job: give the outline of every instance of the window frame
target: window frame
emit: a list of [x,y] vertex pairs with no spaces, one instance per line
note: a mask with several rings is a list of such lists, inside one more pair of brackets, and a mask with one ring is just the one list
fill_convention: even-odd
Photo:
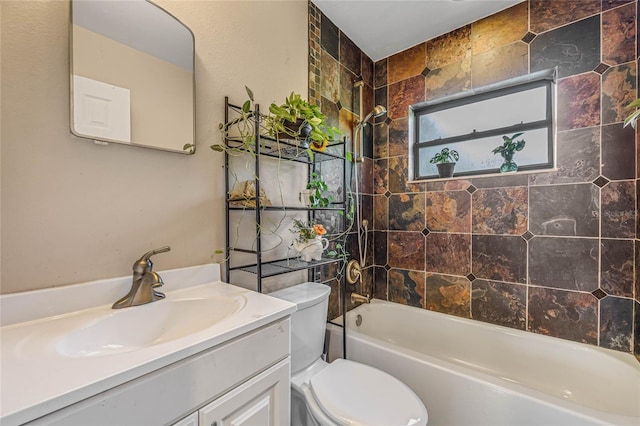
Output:
[[[517,172],[530,173],[538,171],[547,171],[555,169],[556,161],[556,85],[557,69],[555,69],[545,70],[491,85],[434,100],[411,105],[409,113],[409,126],[411,142],[409,150],[410,176],[416,181],[422,181],[440,179],[438,174],[420,176],[420,148],[438,146],[444,147],[449,144],[465,141],[471,142],[478,139],[547,128],[547,161],[542,163],[519,166]],[[536,121],[491,129],[463,134],[420,142],[420,116],[435,112],[454,108],[536,88],[546,86],[546,104],[545,119]],[[455,173],[453,177],[444,179],[455,179],[459,177],[478,176],[500,174],[499,168],[473,170]]]

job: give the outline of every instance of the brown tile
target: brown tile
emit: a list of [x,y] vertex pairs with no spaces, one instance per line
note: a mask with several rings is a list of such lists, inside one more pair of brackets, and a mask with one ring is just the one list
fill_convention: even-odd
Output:
[[629,4],[607,11],[602,14],[602,61],[610,65],[614,65],[636,60],[636,8],[634,2]]
[[388,252],[387,248],[388,236],[388,232],[380,231],[376,231],[373,233],[374,247],[374,265],[387,265],[388,261]]
[[387,230],[389,225],[388,224],[388,198],[384,195],[376,195],[373,197],[374,201],[374,216],[373,225],[375,230]]
[[385,124],[374,125],[373,132],[373,145],[374,143],[373,150],[374,158],[379,159],[388,157],[388,126]]
[[537,333],[595,345],[598,337],[598,305],[597,300],[592,294],[534,287],[529,289],[528,302],[528,330]]
[[636,0],[602,0],[602,10],[603,12],[613,8],[615,8],[624,4],[633,2]]
[[388,190],[392,193],[423,192],[424,192],[425,183],[408,183],[408,161],[407,156],[399,156],[397,157],[390,157],[388,161]]
[[477,279],[471,283],[472,290],[471,295],[471,306],[472,318],[481,321],[522,330],[524,330],[526,325],[526,286],[522,285]]
[[382,300],[388,300],[388,281],[387,279],[388,273],[385,268],[379,267],[374,267],[374,282],[373,297]]
[[449,64],[437,69],[433,70],[427,75],[425,80],[426,90],[426,100],[432,100],[462,92],[471,88],[471,59],[467,58],[462,61]]
[[633,238],[636,234],[635,226],[636,222],[636,213],[635,209],[636,201],[635,197],[636,193],[635,183],[632,179],[631,181],[612,182],[601,189],[602,210],[601,233],[603,238]]
[[640,264],[640,239],[635,239],[635,266],[636,264],[635,271],[635,299],[640,302],[640,267],[636,266]]
[[467,25],[426,42],[427,57],[427,61],[426,65],[432,70],[437,69],[449,64],[460,61],[471,56],[471,26]]
[[390,156],[406,155],[409,150],[409,138],[408,119],[406,118],[394,120],[388,126],[389,157]]
[[339,99],[341,103],[343,109],[346,109],[351,112],[354,112],[353,91],[353,84],[356,79],[356,75],[354,74],[344,66],[340,65],[339,68],[340,76]]
[[388,288],[390,301],[416,307],[424,307],[425,291],[425,273],[422,271],[411,271],[399,269],[392,269],[388,271]]
[[425,67],[426,54],[424,42],[393,55],[388,58],[388,84],[392,84],[420,74]]
[[339,128],[343,133],[343,135],[351,135],[351,131],[354,127],[355,123],[357,119],[354,114],[350,111],[342,107],[339,112]]
[[350,38],[340,31],[339,35],[340,39],[340,63],[348,69],[355,75],[361,75],[361,51]]
[[472,85],[476,88],[511,78],[528,74],[529,65],[528,46],[524,43],[519,41],[508,45],[495,48],[473,56],[471,65]]
[[566,78],[559,81],[558,86],[557,114],[558,120],[558,131],[595,126],[600,124],[600,76],[595,73],[588,73]]
[[629,103],[636,99],[637,95],[636,88],[637,71],[635,62],[621,65],[610,68],[602,75],[602,124],[607,124],[621,122],[629,115],[630,110],[626,108]]
[[329,298],[327,320],[331,321],[341,315],[341,307],[340,286],[338,280],[332,279],[329,283],[331,290]]
[[456,180],[452,180],[432,182],[427,182],[426,191],[463,191],[470,187],[471,183],[469,180],[457,179]]
[[361,68],[361,73],[363,80],[365,84],[373,88],[374,86],[374,66],[373,62],[366,54],[362,53]]
[[587,238],[545,237],[535,237],[529,241],[529,284],[564,289],[590,292],[598,288],[598,259],[599,245],[597,239]]
[[601,239],[601,258],[600,262],[601,266],[600,288],[610,295],[626,297],[632,298],[634,289],[634,240]]
[[469,233],[471,230],[471,217],[470,213],[471,203],[471,195],[465,191],[445,191],[441,192],[426,192],[426,216],[427,226],[430,231],[450,232],[459,233]]
[[613,297],[609,296],[600,301],[600,339],[599,346],[629,353],[632,349],[633,323],[634,308],[632,299]]
[[392,232],[388,232],[388,262],[390,266],[398,268],[416,270],[424,270],[425,256],[425,245],[424,236],[419,232],[408,232],[404,231]]
[[429,233],[426,237],[426,271],[438,273],[465,276],[471,272],[470,260],[471,256],[471,240],[469,234]]
[[477,55],[512,43],[521,39],[528,32],[528,2],[523,2],[519,4],[480,20],[473,23],[471,29],[471,36],[472,54]]
[[388,86],[389,101],[388,116],[393,119],[403,118],[408,116],[408,112],[409,106],[425,100],[425,79],[423,75],[418,75]]
[[602,175],[612,180],[634,179],[636,166],[634,152],[635,150],[635,134],[634,129],[629,126],[624,127],[619,124],[602,125]]
[[535,185],[556,184],[567,183],[590,182],[597,178],[600,173],[600,127],[593,127],[560,132],[557,133],[557,171],[553,172],[532,174],[530,176],[530,184]]
[[339,100],[340,77],[339,70],[339,65],[337,61],[323,50],[322,52],[321,67],[321,83],[320,87],[321,95],[335,103]]
[[425,227],[425,198],[424,194],[392,194],[388,201],[389,230],[422,231]]
[[388,85],[387,78],[387,74],[388,62],[387,58],[381,60],[374,63],[374,89],[376,89]]
[[436,274],[427,273],[425,290],[426,296],[426,309],[465,318],[470,318],[470,283],[466,278]]
[[527,283],[527,244],[525,240],[518,236],[486,235],[473,235],[472,240],[472,272],[475,277],[515,283]]
[[339,30],[337,26],[329,19],[325,15],[321,13],[321,44],[322,48],[328,52],[332,56],[337,60],[339,59]]
[[526,186],[528,181],[527,175],[521,175],[507,174],[503,176],[484,177],[478,178],[473,178],[470,182],[477,188],[496,188],[503,187]]
[[507,234],[520,235],[526,231],[528,226],[527,220],[528,212],[528,191],[526,187],[514,187],[510,188],[503,188],[479,190],[473,193],[473,202],[472,221],[474,233],[491,234]]
[[530,68],[531,72],[549,69],[556,67],[559,78],[575,75],[594,70],[601,63],[600,14],[591,17],[537,36],[530,44]]
[[[365,157],[363,162],[361,163],[360,172],[360,181],[359,179],[361,193],[366,194],[373,194],[373,176],[374,160],[370,158]],[[335,175],[337,180],[340,179],[339,175],[342,170],[340,167],[340,170],[336,170]]]
[[338,127],[340,126],[340,116],[339,118],[340,113],[336,103],[324,97],[321,97],[321,109],[323,113],[327,116],[326,122],[329,126]]
[[374,160],[373,179],[374,185],[373,192],[376,194],[385,194],[388,190],[388,159],[378,159]]
[[600,0],[566,0],[560,1],[538,0],[530,0],[530,21],[531,31],[538,33],[544,32],[598,13],[600,12]]
[[579,184],[542,186],[537,186],[529,188],[529,231],[536,235],[551,235],[599,237],[599,212],[600,208],[598,187],[590,183]]

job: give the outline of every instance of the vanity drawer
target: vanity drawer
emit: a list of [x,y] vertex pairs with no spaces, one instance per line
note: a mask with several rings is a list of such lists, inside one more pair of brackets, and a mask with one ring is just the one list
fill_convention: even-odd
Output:
[[228,342],[185,359],[99,394],[29,423],[31,425],[77,425],[85,426],[94,424],[109,425],[154,425],[169,424],[180,419],[289,356],[290,350],[290,319],[286,318]]

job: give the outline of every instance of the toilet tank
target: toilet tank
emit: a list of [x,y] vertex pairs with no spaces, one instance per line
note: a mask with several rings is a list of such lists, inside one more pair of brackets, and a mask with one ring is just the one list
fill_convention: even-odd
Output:
[[293,374],[309,366],[320,357],[323,351],[330,287],[324,284],[308,282],[300,284],[268,294],[268,295],[288,301],[297,305],[297,311],[292,314],[291,319],[291,366]]

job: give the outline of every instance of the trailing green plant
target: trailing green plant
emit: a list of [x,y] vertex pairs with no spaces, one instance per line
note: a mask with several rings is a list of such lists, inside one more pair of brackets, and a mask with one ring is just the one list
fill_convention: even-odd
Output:
[[320,108],[316,105],[311,104],[293,91],[289,96],[285,98],[285,102],[279,105],[272,103],[269,108],[270,115],[267,119],[267,125],[271,136],[275,137],[279,134],[283,133],[293,138],[298,138],[302,130],[306,126],[310,126],[308,137],[312,144],[313,148],[320,151],[324,151],[328,142],[343,134],[338,128],[331,126],[326,123],[327,116],[321,112]]
[[309,181],[306,186],[306,189],[311,190],[309,197],[310,207],[328,207],[333,200],[333,196],[324,194],[328,191],[328,186],[324,180],[322,176],[317,173],[313,172]]
[[455,163],[459,158],[459,153],[455,150],[451,150],[445,147],[441,151],[437,153],[430,159],[430,164],[434,164]]
[[635,129],[637,121],[640,117],[640,98],[637,98],[626,106],[625,108],[629,109],[631,108],[635,108],[635,111],[625,118],[624,123],[624,127],[631,125]]

